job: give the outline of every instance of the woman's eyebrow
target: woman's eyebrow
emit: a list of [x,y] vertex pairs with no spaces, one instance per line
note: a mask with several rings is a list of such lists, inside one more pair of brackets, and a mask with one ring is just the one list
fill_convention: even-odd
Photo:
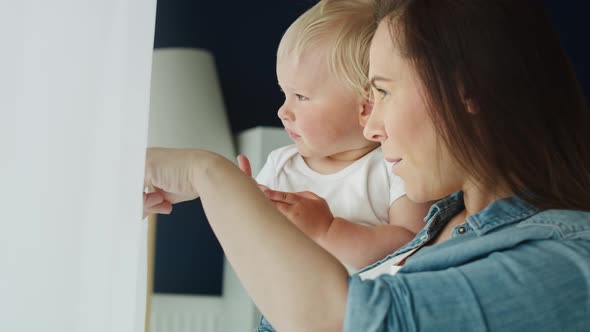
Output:
[[375,75],[377,76],[373,76],[370,80],[370,84],[375,87],[375,83],[378,81],[380,81],[391,82],[392,80],[381,76]]

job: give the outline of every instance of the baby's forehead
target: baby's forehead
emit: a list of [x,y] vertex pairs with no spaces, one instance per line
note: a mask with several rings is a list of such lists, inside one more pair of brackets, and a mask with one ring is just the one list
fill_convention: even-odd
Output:
[[306,63],[299,63],[292,59],[292,61],[277,62],[277,81],[282,90],[288,93],[298,93],[312,98],[316,98],[320,95],[324,96],[334,94],[334,91],[338,91],[338,93],[357,94],[358,92],[347,85],[330,71],[328,66],[320,64],[315,66],[310,64],[311,59]]
[[290,72],[294,74],[301,73],[301,71],[313,71],[317,75],[330,75],[331,71],[327,51],[325,47],[318,47],[316,48],[311,48],[292,50],[279,55],[276,63],[277,67],[277,71]]
[[327,57],[320,49],[312,49],[310,50],[304,50],[300,52],[293,51],[283,54],[277,58],[276,67],[277,65],[277,72],[281,71],[285,73],[291,73],[295,75],[305,72],[313,71],[317,75],[329,75],[330,68]]
[[333,48],[334,41],[334,37],[329,34],[317,34],[304,36],[293,34],[286,34],[280,44],[277,53],[277,59],[283,59],[289,57],[295,57],[303,59],[310,58],[316,58],[327,57],[329,50]]

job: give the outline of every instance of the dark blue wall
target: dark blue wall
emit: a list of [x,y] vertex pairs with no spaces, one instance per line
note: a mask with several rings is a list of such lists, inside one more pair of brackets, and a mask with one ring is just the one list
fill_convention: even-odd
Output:
[[[278,43],[284,31],[294,19],[313,4],[314,0],[217,1],[213,0],[158,0],[155,41],[155,47],[196,47],[210,50],[215,58],[231,126],[234,133],[259,125],[280,126],[276,112],[283,98],[277,86],[275,74],[275,56]],[[156,246],[155,292],[195,294],[219,294],[221,290],[222,252],[206,221],[199,202],[195,201],[176,207],[172,215],[159,217]],[[544,0],[557,29],[561,36],[562,44],[571,58],[586,92],[586,96],[590,96],[590,53],[587,46],[590,29],[583,1]]]
[[544,0],[547,10],[553,21],[554,25],[560,36],[562,46],[572,61],[577,73],[577,77],[584,89],[585,94],[587,101],[590,97],[590,49],[588,44],[590,29],[590,24],[588,18],[587,1]]
[[199,200],[175,205],[172,215],[158,215],[155,261],[154,291],[160,293],[213,295],[220,295],[222,290],[223,255],[222,250],[209,225]]

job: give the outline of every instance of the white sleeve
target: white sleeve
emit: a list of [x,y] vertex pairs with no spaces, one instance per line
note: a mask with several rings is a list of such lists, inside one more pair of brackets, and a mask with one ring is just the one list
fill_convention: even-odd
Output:
[[391,174],[390,177],[390,186],[389,203],[390,205],[396,200],[401,197],[405,195],[405,190],[404,183],[401,177]]
[[273,157],[274,151],[269,154],[269,155],[264,165],[255,178],[258,183],[268,187],[275,190],[275,186],[277,171],[275,165],[274,159]]

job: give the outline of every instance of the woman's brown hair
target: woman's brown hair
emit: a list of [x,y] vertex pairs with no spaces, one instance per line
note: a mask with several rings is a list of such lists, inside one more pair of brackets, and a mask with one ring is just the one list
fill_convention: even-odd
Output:
[[572,67],[562,49],[541,1],[534,0],[377,0],[377,21],[388,21],[393,41],[402,56],[411,62],[425,88],[428,107],[439,134],[457,161],[483,184],[492,189],[499,181],[531,203],[542,208],[590,210],[590,112]]

